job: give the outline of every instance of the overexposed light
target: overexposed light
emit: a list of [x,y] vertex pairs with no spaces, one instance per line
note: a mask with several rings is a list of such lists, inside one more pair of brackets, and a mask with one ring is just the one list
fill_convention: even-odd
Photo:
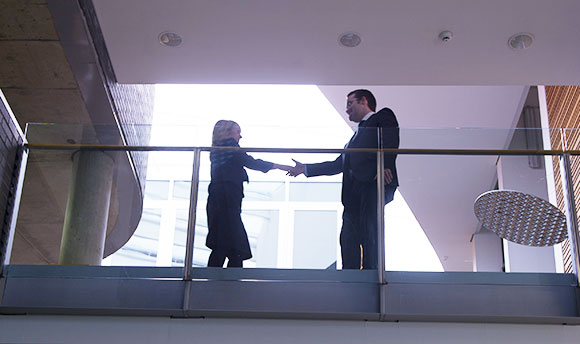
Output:
[[[213,126],[220,119],[234,120],[239,123],[242,129],[241,147],[286,148],[329,148],[342,149],[352,135],[353,131],[316,85],[157,85],[151,145],[192,146],[210,146]],[[441,264],[423,231],[401,195],[397,193],[395,200],[386,207],[386,270],[443,271]],[[153,152],[149,154],[148,179],[164,179],[187,180],[191,177],[192,153]],[[254,157],[285,164],[293,165],[292,159],[307,162],[319,162],[336,158],[338,154],[251,153]],[[287,176],[281,171],[274,171],[266,174],[249,170],[250,180],[307,180],[303,175],[295,179]],[[202,154],[200,178],[209,181],[209,154]],[[316,180],[341,181],[341,175],[326,177],[317,177]]]
[[385,207],[385,267],[387,271],[444,271],[443,267],[433,248],[420,225],[416,220],[411,210],[408,206],[400,192],[396,190],[394,200]]

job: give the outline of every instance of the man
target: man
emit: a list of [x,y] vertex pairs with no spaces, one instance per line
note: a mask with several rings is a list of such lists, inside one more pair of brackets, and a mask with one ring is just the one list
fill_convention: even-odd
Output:
[[[308,177],[343,173],[342,192],[342,202],[344,207],[343,218],[340,240],[343,269],[377,269],[378,259],[377,226],[377,152],[344,152],[336,160],[313,164],[305,164],[295,161],[296,166],[287,173],[293,176],[303,174]],[[359,89],[349,93],[347,97],[346,111],[351,121],[359,123],[358,129],[344,148],[399,148],[399,130],[397,120],[392,110],[385,108],[376,113],[376,99],[369,90]],[[398,184],[397,174],[395,164],[396,154],[385,154],[384,162],[385,198],[385,204],[391,201]]]

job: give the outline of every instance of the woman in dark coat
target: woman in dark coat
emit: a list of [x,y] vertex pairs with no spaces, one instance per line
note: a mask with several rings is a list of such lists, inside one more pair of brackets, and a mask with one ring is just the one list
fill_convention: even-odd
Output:
[[[211,181],[209,187],[209,195],[207,203],[208,233],[205,245],[212,250],[208,263],[208,267],[222,267],[227,256],[228,260],[228,267],[242,267],[242,261],[252,257],[248,237],[241,219],[241,204],[243,196],[243,181],[248,182],[248,176],[244,167],[265,172],[276,169],[287,171],[292,167],[285,165],[281,165],[253,158],[244,152],[237,150],[225,150],[221,149],[210,151],[211,173]],[[212,141],[212,147],[239,147],[239,141],[241,137],[241,128],[235,121],[219,120],[214,127]]]

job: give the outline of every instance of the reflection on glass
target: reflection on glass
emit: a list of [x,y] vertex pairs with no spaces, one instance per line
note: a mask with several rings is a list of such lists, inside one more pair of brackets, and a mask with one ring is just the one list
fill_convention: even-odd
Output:
[[[410,204],[407,212],[418,220],[446,269],[450,271],[488,271],[561,271],[558,255],[553,249],[545,249],[542,254],[527,255],[528,248],[500,242],[500,261],[493,267],[478,266],[472,253],[474,242],[483,239],[484,231],[473,223],[473,201],[479,194],[492,189],[513,189],[540,197],[554,203],[554,196],[561,192],[559,184],[559,164],[557,159],[527,155],[515,156],[447,156],[435,155],[413,156],[400,154],[398,160],[401,178],[401,196]],[[251,183],[246,184],[243,215],[254,257],[245,266],[289,268],[326,268],[336,260],[338,251],[336,227],[340,227],[340,210],[341,175],[331,179],[286,178],[282,172],[263,177],[261,172],[250,176]],[[112,263],[120,265],[183,265],[189,201],[192,153],[156,153],[149,156],[149,179],[146,184],[142,223],[126,246],[113,255]],[[559,133],[544,130],[451,128],[438,130],[426,129],[401,129],[402,148],[540,149]],[[27,172],[27,183],[49,180],[50,191],[62,185],[64,190],[70,177],[70,152],[37,152],[30,153],[29,164],[44,172],[40,175],[31,168]],[[207,221],[205,211],[209,178],[209,154],[205,151],[202,155],[201,179],[199,191],[194,261],[195,266],[206,266],[208,250],[205,246]],[[64,213],[67,198],[60,194],[55,200],[47,199],[53,193],[45,193],[47,205],[41,210],[53,214]],[[286,154],[268,153],[270,159],[290,163],[290,157],[307,162],[323,161],[312,154]],[[406,225],[402,224],[397,228],[403,232],[400,246],[407,251],[415,250],[417,240],[412,240]],[[565,133],[569,149],[576,149],[572,145],[580,135],[578,129]],[[388,227],[400,209],[389,209],[386,219]],[[25,186],[23,199],[38,202],[39,198],[30,196]],[[20,219],[19,227],[25,225],[30,218],[25,216]],[[575,157],[572,161],[574,171],[579,164]],[[397,269],[409,269],[408,265],[397,265]],[[62,229],[62,223],[55,223],[52,227]],[[338,142],[343,145],[345,141],[342,137]],[[260,137],[258,130],[252,137]],[[310,231],[314,223],[317,231]],[[12,259],[19,258],[16,251]],[[536,262],[538,256],[546,257]]]
[[187,210],[177,210],[176,212],[175,227],[173,244],[172,255],[172,266],[183,266],[185,259],[185,248],[187,237],[187,221],[188,216],[187,214]]
[[[191,186],[191,181],[174,181],[173,196],[173,200],[182,200],[189,201],[190,190]],[[201,180],[198,185],[198,201],[202,201],[202,202],[206,200],[208,195],[208,191],[209,181]]]
[[[174,181],[173,195],[173,199],[182,200],[189,200],[191,183],[190,181]],[[202,189],[201,183],[200,185],[200,189]]]
[[167,200],[169,196],[169,181],[163,180],[148,180],[145,185],[145,199],[158,200]]
[[141,222],[133,235],[124,246],[112,255],[111,262],[113,265],[132,266],[155,266],[157,262],[160,226],[161,222],[161,209],[144,209]]
[[342,184],[341,183],[321,182],[290,182],[290,201],[299,202],[334,202],[339,199],[340,201]]
[[278,235],[279,213],[277,210],[243,210],[242,217],[248,237],[253,255],[251,259],[244,262],[244,267],[277,268],[278,244]]
[[[401,186],[399,190],[427,236],[441,262],[445,271],[531,272],[561,272],[561,259],[557,258],[559,247],[537,247],[525,246],[501,240],[498,236],[484,228],[475,216],[473,205],[478,196],[490,190],[513,190],[528,194],[556,204],[555,194],[549,190],[554,190],[553,168],[551,159],[542,157],[541,164],[530,163],[528,155],[514,156],[428,156],[400,155],[398,161],[401,173]],[[406,235],[399,238],[395,245],[410,250],[415,250],[417,255],[421,255],[421,250],[416,248],[417,242]],[[389,218],[395,216],[394,209],[387,209],[387,231],[390,226]],[[515,137],[508,141],[515,145],[522,137]],[[505,204],[512,209],[515,205]]]
[[283,201],[285,198],[285,186],[284,182],[275,182],[257,181],[253,181],[244,185],[244,201]]
[[[570,157],[570,167],[572,180],[574,181],[572,186],[568,186],[568,192],[573,192],[575,201],[577,214],[580,214],[580,187],[578,180],[580,177],[580,156],[574,155]],[[560,253],[563,261],[562,270],[567,273],[573,273],[574,269],[574,263],[573,254],[574,250],[569,239],[567,239],[560,244],[561,248]],[[574,149],[576,150],[580,148],[580,130],[576,129],[566,129],[566,135],[570,149]],[[564,198],[565,194],[562,184],[557,184],[555,192],[558,197],[558,206],[561,210],[565,210],[565,202]],[[565,175],[565,170],[556,168],[555,171],[556,180],[561,180]],[[559,159],[554,157],[554,162],[555,166],[559,166]]]
[[[204,208],[197,208],[194,244],[193,266],[198,267],[206,267],[210,251],[205,245],[205,239],[207,235],[207,220]],[[187,234],[188,215],[189,209],[177,209],[176,214],[174,244],[172,261],[174,265],[182,266],[184,263],[185,253],[185,249]]]
[[293,268],[328,269],[326,268],[336,269],[337,251],[337,215],[336,211],[322,211],[300,210],[295,212],[294,223],[294,241],[293,264]]

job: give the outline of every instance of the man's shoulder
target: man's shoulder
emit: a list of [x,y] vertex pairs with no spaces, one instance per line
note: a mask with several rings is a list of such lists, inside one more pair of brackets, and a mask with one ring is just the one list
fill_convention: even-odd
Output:
[[394,116],[395,115],[393,111],[389,108],[387,107],[385,107],[375,113],[375,115],[381,116],[388,115]]
[[373,115],[369,120],[371,119],[375,120],[380,123],[381,123],[381,126],[398,126],[398,122],[396,117],[393,111],[389,108],[385,107],[380,110]]

